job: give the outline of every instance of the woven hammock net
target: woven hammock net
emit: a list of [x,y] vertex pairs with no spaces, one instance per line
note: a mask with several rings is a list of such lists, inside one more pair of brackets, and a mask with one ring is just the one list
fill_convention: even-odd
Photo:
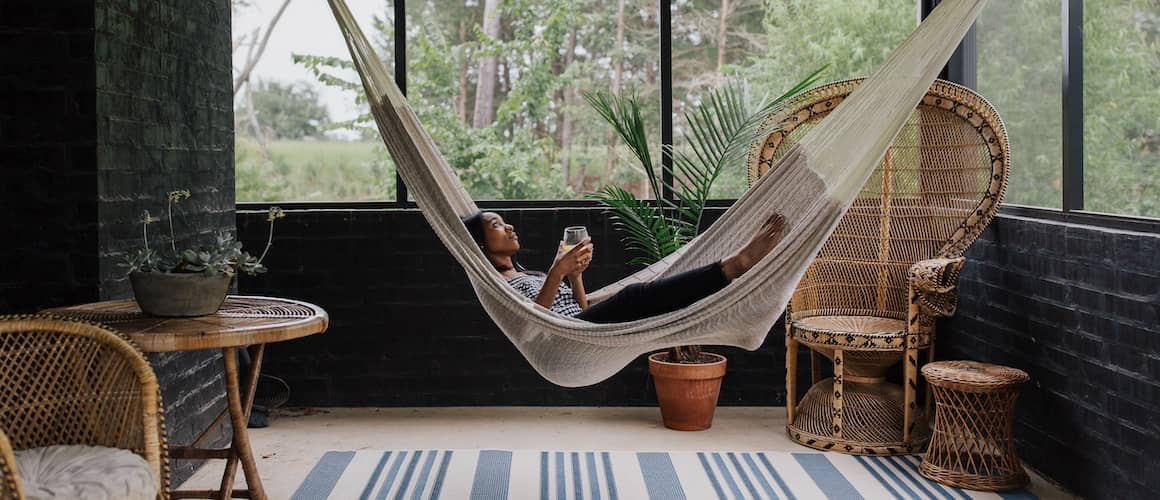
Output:
[[554,384],[572,387],[590,385],[608,378],[641,354],[677,345],[698,344],[730,345],[751,350],[758,348],[784,309],[798,281],[877,166],[881,158],[981,10],[987,0],[944,0],[927,18],[854,93],[806,136],[704,232],[663,260],[590,294],[590,301],[600,301],[628,285],[678,273],[721,260],[743,245],[772,213],[783,213],[791,227],[776,248],[746,273],[721,290],[681,310],[625,323],[595,324],[553,313],[515,291],[495,270],[465,228],[460,219],[479,210],[417,118],[343,1],[328,0],[349,48],[379,130],[401,176],[432,229],[463,268],[487,313],[541,375]]

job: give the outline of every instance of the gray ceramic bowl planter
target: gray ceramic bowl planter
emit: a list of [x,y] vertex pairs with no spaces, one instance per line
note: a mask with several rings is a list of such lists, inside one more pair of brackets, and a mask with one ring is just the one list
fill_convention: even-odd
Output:
[[140,272],[130,272],[130,280],[136,301],[141,310],[148,315],[164,317],[187,317],[208,315],[216,312],[224,301],[232,280],[232,276],[224,273],[209,274],[205,273],[180,273]]

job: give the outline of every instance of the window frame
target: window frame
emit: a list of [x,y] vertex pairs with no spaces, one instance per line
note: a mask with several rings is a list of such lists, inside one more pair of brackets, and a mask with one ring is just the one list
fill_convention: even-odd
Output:
[[[1062,147],[1061,176],[1062,182],[1061,209],[1004,203],[1002,213],[1018,216],[1126,230],[1160,233],[1160,218],[1097,212],[1085,210],[1084,176],[1083,31],[1083,0],[1061,0],[1061,73]],[[973,89],[977,88],[977,57],[974,25],[940,76]],[[921,21],[941,0],[918,0]]]
[[[1083,0],[1061,0],[1062,70],[1062,177],[1062,209],[1004,203],[1003,213],[1014,215],[1128,230],[1160,233],[1160,218],[1092,212],[1084,210],[1083,91]],[[656,0],[670,7],[659,9],[660,50],[661,138],[662,151],[667,151],[673,144],[672,96],[672,0]],[[396,170],[396,187],[395,200],[376,202],[237,202],[238,210],[263,210],[275,204],[287,209],[304,210],[354,210],[417,209],[416,203],[410,199],[404,181]],[[975,89],[977,85],[977,58],[975,28],[973,25],[939,77]],[[394,0],[394,70],[396,82],[403,94],[407,92],[406,53],[406,0]],[[593,208],[601,206],[597,200],[546,200],[499,200],[478,202],[481,208],[498,209]],[[662,195],[664,199],[674,200],[671,175],[672,157],[662,152],[663,180],[665,185]],[[917,21],[921,22],[938,4],[940,0],[916,0]],[[708,206],[723,207],[731,205],[734,199],[713,199]]]

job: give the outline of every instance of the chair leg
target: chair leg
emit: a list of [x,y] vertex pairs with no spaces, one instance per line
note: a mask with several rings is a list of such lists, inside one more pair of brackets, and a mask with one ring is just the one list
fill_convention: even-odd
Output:
[[844,385],[843,378],[844,366],[844,355],[842,350],[836,349],[834,352],[834,395],[832,400],[833,432],[834,439],[842,439],[843,435],[842,428]]
[[[926,382],[924,392],[924,414],[928,421],[929,422],[933,422],[933,393],[930,384]],[[933,337],[931,342],[927,349],[927,363],[931,363],[935,361],[935,343]]]
[[903,443],[909,443],[914,424],[916,404],[917,373],[917,365],[919,353],[917,347],[917,335],[907,335],[907,348],[905,352],[904,369],[904,405],[903,438]]
[[810,353],[811,382],[811,386],[819,382],[821,370],[820,359],[820,355],[811,348]]
[[792,425],[794,421],[796,402],[796,383],[798,342],[792,338],[791,328],[787,322],[785,342],[786,348],[786,397],[787,425]]
[[903,382],[904,396],[903,443],[910,444],[910,438],[914,424],[914,414],[917,383],[918,343],[918,336],[915,330],[919,322],[920,311],[918,303],[918,295],[913,287],[908,287],[907,334],[905,340],[905,349],[903,363],[904,371]]

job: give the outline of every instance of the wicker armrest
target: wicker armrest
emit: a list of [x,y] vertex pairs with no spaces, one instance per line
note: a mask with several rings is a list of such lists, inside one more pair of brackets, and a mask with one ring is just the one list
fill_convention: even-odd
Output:
[[965,262],[965,258],[960,257],[954,258],[934,258],[917,262],[910,267],[908,274],[908,281],[917,297],[920,307],[928,314],[935,316],[949,316],[954,314],[957,304],[957,294],[955,288],[960,270]]
[[2,430],[0,430],[0,500],[19,500],[24,498],[19,479],[17,476],[17,469],[13,449],[9,440]]
[[[0,445],[0,451],[11,448],[28,449],[59,445],[87,445],[129,450],[139,455],[148,463],[158,480],[159,498],[168,498],[168,458],[166,453],[163,415],[158,384],[152,369],[143,355],[129,340],[102,325],[50,315],[24,315],[20,316],[0,316],[0,353],[6,361],[0,370],[16,390],[0,392],[0,414],[9,415],[18,409],[23,419],[4,422],[7,437]],[[9,484],[0,484],[0,500],[21,496],[8,494]],[[13,464],[1,472],[6,481],[9,472],[15,473]],[[0,453],[0,462],[9,462],[13,457]],[[39,380],[57,380],[55,384],[43,384]],[[85,376],[96,372],[100,376]]]

